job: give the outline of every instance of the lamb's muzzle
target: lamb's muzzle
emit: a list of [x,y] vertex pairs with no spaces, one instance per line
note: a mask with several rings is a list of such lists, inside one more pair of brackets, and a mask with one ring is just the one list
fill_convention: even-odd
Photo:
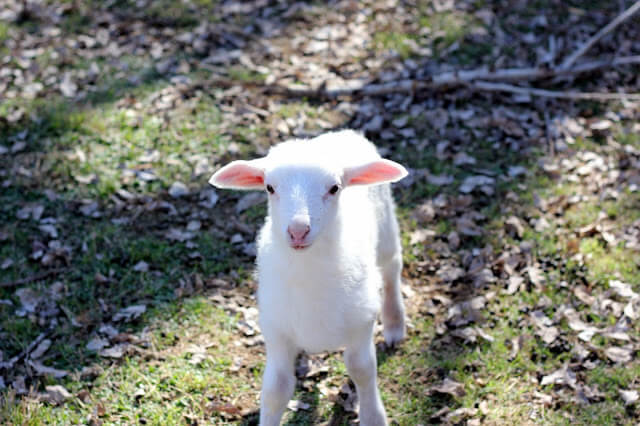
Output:
[[310,231],[310,220],[308,216],[304,215],[295,215],[287,228],[287,232],[290,238],[290,242],[291,246],[295,249],[301,249],[306,248],[309,244],[305,240]]

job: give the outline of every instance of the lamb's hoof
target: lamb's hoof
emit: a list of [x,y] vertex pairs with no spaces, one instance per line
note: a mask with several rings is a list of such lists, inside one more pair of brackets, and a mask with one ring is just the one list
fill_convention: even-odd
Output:
[[385,326],[383,330],[383,335],[387,346],[392,348],[401,343],[405,339],[406,335],[406,329],[404,324],[405,323],[393,326]]

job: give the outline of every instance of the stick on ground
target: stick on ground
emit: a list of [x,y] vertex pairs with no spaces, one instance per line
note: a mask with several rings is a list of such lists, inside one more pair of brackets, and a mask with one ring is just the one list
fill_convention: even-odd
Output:
[[640,55],[603,59],[587,62],[568,69],[532,68],[513,68],[490,70],[485,67],[469,70],[447,72],[422,79],[409,79],[377,84],[369,84],[358,87],[336,87],[328,89],[322,85],[317,89],[301,86],[284,87],[276,84],[265,86],[268,91],[286,96],[336,98],[342,96],[379,96],[400,93],[412,94],[422,90],[441,90],[469,84],[475,81],[512,82],[531,81],[560,76],[581,74],[623,65],[640,64]]
[[577,49],[574,53],[567,57],[560,67],[560,69],[569,69],[575,62],[581,56],[603,37],[614,29],[640,9],[640,0],[638,0],[630,7],[618,16],[589,39]]
[[47,278],[52,275],[55,275],[66,270],[66,268],[56,268],[58,269],[53,269],[21,279],[2,283],[0,283],[0,288],[6,288],[18,286],[26,284]]
[[596,92],[556,91],[527,87],[523,87],[502,83],[495,83],[483,81],[477,81],[470,84],[470,88],[486,91],[508,92],[523,95],[562,99],[583,100],[591,100],[602,101],[619,100],[640,101],[640,93],[604,93]]

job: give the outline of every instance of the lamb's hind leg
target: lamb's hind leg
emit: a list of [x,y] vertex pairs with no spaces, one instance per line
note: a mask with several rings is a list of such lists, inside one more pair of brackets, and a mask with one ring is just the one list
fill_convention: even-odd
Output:
[[384,328],[383,332],[385,340],[388,345],[394,345],[404,339],[406,334],[405,323],[405,312],[401,290],[401,279],[402,259],[400,254],[396,254],[382,265],[383,281],[384,279],[383,294],[382,319]]

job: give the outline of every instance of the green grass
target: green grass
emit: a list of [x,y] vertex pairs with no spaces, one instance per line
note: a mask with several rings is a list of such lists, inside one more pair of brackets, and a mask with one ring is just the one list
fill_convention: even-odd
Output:
[[392,49],[398,53],[401,57],[406,59],[412,55],[412,50],[408,42],[410,40],[416,40],[416,37],[411,35],[397,32],[380,32],[375,34],[374,39],[374,44],[380,49],[389,50],[387,49]]
[[[220,200],[213,210],[198,208],[198,191],[206,187],[210,170],[195,173],[199,163],[214,168],[232,159],[252,157],[271,144],[276,121],[306,117],[313,132],[316,118],[342,125],[332,114],[336,104],[276,98],[266,119],[253,123],[225,121],[225,107],[216,96],[219,88],[195,85],[182,93],[146,59],[124,55],[119,59],[127,71],[111,72],[108,61],[97,61],[104,70],[96,87],[78,102],[52,94],[45,99],[15,99],[0,103],[0,116],[5,117],[16,107],[25,108],[22,121],[2,127],[0,145],[11,146],[19,133],[27,129],[25,151],[0,157],[1,178],[12,182],[0,192],[0,262],[10,259],[14,263],[0,272],[2,283],[34,275],[44,269],[32,253],[50,242],[34,220],[18,220],[16,214],[29,202],[44,206],[43,217],[56,218],[57,240],[70,251],[53,261],[63,272],[22,286],[43,296],[56,281],[63,285],[62,313],[50,333],[54,342],[41,361],[46,365],[71,372],[59,381],[50,377],[27,378],[32,394],[17,396],[10,390],[0,390],[0,424],[73,424],[102,421],[106,424],[250,424],[255,420],[264,359],[262,347],[245,347],[238,325],[255,289],[253,260],[228,240],[236,231],[231,216],[255,231],[264,219],[266,204],[251,207],[238,216],[233,209],[241,193],[219,192]],[[572,391],[563,386],[540,386],[541,377],[575,361],[570,347],[545,345],[526,318],[542,303],[544,314],[553,319],[560,306],[574,306],[583,320],[599,328],[614,325],[617,320],[609,311],[596,312],[576,299],[572,289],[582,285],[602,300],[612,278],[638,285],[640,256],[620,244],[609,245],[598,235],[576,237],[575,230],[593,223],[603,211],[618,232],[640,218],[640,196],[623,189],[618,200],[580,202],[552,215],[534,208],[535,199],[580,194],[585,185],[555,180],[537,167],[540,148],[515,153],[502,143],[474,137],[451,147],[467,152],[478,161],[472,166],[455,166],[451,157],[438,158],[435,143],[443,137],[431,128],[425,115],[410,120],[420,139],[431,142],[422,148],[400,141],[382,142],[393,158],[411,168],[454,177],[452,184],[437,186],[418,178],[409,188],[395,188],[405,261],[405,278],[417,295],[411,306],[409,339],[396,350],[378,348],[379,384],[390,419],[403,426],[445,421],[430,418],[444,408],[487,409],[472,416],[488,424],[633,424],[639,417],[637,405],[624,406],[618,389],[637,389],[640,369],[637,359],[624,366],[614,365],[599,353],[612,342],[598,335],[591,340],[595,369],[575,368],[580,381],[603,393],[603,397],[584,406],[571,402]],[[492,52],[492,46],[469,36],[480,24],[470,12],[446,12],[428,15],[422,10],[417,23],[438,35],[428,39],[394,26],[373,35],[374,49],[394,49],[403,60],[412,57],[411,41],[432,48],[436,57],[458,42],[458,49],[442,59],[467,65]],[[527,284],[514,295],[505,295],[505,277],[495,265],[496,283],[477,289],[458,283],[443,287],[436,274],[444,261],[461,262],[487,246],[496,259],[509,248],[522,247],[524,241],[532,245],[521,262],[538,263],[544,270],[545,284],[540,288]],[[418,223],[413,214],[415,207],[440,195],[454,200],[464,179],[481,172],[503,177],[514,164],[528,168],[527,176],[497,181],[495,196],[474,195],[472,204],[463,210],[481,213],[481,237],[461,237],[460,249],[447,256],[440,252],[461,213],[439,208],[432,223]],[[60,25],[65,34],[83,33],[91,22],[88,7],[108,7],[110,12],[128,13],[152,26],[171,25],[185,32],[211,16],[217,2],[154,2],[144,9],[132,1],[119,0],[108,5],[83,1],[83,7],[63,15]],[[426,309],[433,292],[454,297],[453,303],[481,294],[489,298],[480,318],[469,326],[482,329],[494,339],[471,342],[438,331],[447,309],[436,315]],[[45,329],[37,315],[15,316],[19,301],[13,288],[0,291],[0,350],[4,361],[20,353]],[[132,304],[144,304],[148,310],[137,320],[116,324],[120,332],[143,340],[120,359],[107,359],[85,348],[103,323],[110,323],[114,313]],[[349,424],[355,417],[321,394],[317,381],[307,380],[298,383],[294,398],[311,405],[310,409],[284,415],[287,424]],[[334,390],[349,381],[340,353],[326,357],[330,370],[321,380]],[[59,407],[39,397],[49,384],[63,384],[75,397]],[[48,53],[37,59],[40,68],[55,63],[63,70],[86,70],[91,63],[79,57],[59,65]],[[466,395],[458,397],[429,391],[447,376],[463,384]],[[240,82],[263,82],[264,76],[236,65],[224,70],[230,79]],[[570,150],[607,153],[606,139],[578,138]],[[167,239],[169,228],[184,230],[190,220],[201,221],[201,229],[187,242]],[[640,146],[640,139],[622,123],[611,130],[617,143]],[[18,26],[0,23],[0,43],[16,31],[32,31],[38,23],[29,21]],[[523,219],[523,238],[505,233],[505,219],[513,214]],[[165,193],[174,181],[185,182],[194,193],[178,200]],[[436,237],[410,247],[411,232],[422,227],[435,231]],[[102,217],[87,218],[78,210],[82,200],[97,201]],[[555,324],[571,345],[578,341],[565,319]],[[187,76],[195,82],[205,81],[210,71],[193,67]],[[117,208],[115,200],[123,188],[138,198]],[[551,228],[538,233],[529,219],[548,217]],[[204,361],[195,364],[192,344],[206,348]],[[535,393],[555,396],[551,406],[535,402]],[[228,415],[218,409],[226,404],[243,409],[240,414]],[[512,341],[521,336],[522,348],[512,357]],[[133,270],[140,261],[150,265],[147,273]],[[213,279],[221,279],[234,290],[221,290]],[[82,367],[96,367],[94,376],[82,375]],[[191,53],[179,52],[175,58],[189,62]],[[629,333],[637,341],[639,328],[631,323]],[[20,170],[37,170],[39,174],[28,178]],[[171,106],[162,108],[161,96],[168,96]],[[79,183],[78,178],[96,175],[89,183]],[[605,112],[599,107],[592,107],[593,115]],[[113,223],[124,216],[130,223]]]

